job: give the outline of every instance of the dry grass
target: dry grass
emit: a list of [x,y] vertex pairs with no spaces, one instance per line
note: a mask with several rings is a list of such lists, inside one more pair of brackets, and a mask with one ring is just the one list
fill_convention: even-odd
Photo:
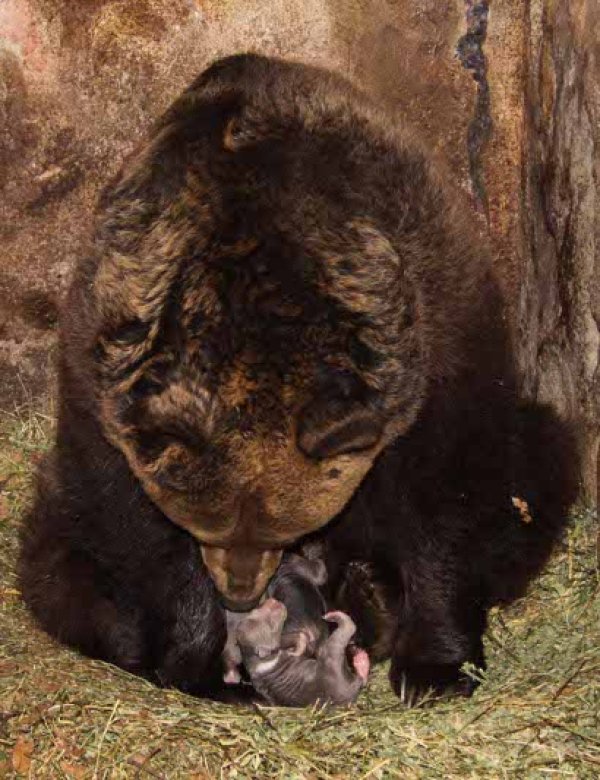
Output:
[[14,586],[17,525],[30,490],[31,466],[47,446],[50,420],[34,412],[4,416],[0,446],[0,777],[71,778],[366,778],[599,777],[600,773],[600,638],[599,574],[596,545],[597,524],[591,512],[577,512],[567,544],[528,598],[505,613],[493,615],[487,641],[489,668],[483,684],[470,701],[445,701],[406,712],[386,687],[386,668],[378,668],[369,687],[355,708],[341,711],[327,710],[288,711],[275,708],[244,709],[204,702],[173,691],[161,690],[106,664],[90,661],[54,643],[33,626]]

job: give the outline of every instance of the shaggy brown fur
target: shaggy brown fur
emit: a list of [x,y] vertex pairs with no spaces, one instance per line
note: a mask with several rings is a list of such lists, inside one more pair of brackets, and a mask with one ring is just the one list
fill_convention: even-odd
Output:
[[[570,436],[548,410],[519,403],[501,301],[487,255],[469,222],[468,209],[403,126],[340,78],[318,69],[250,55],[223,59],[204,72],[165,114],[144,146],[132,156],[102,198],[95,243],[77,271],[62,317],[59,416],[56,448],[41,471],[38,499],[24,530],[21,574],[24,597],[46,630],[82,650],[189,690],[216,692],[225,630],[217,589],[231,608],[250,608],[262,593],[286,546],[331,522],[323,535],[334,600],[348,592],[347,563],[365,561],[385,600],[383,627],[371,642],[392,652],[392,682],[397,690],[470,686],[459,672],[463,661],[483,662],[481,638],[488,606],[517,597],[546,560],[574,494],[575,459]],[[512,502],[526,500],[533,521],[525,524]]]

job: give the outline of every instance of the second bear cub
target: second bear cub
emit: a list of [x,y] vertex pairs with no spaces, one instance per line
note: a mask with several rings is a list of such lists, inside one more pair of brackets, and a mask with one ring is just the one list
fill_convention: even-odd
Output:
[[[348,648],[357,628],[348,615],[339,611],[327,613],[325,601],[318,587],[326,582],[326,569],[322,560],[311,560],[292,554],[285,558],[267,590],[267,599],[262,605],[248,613],[227,612],[227,643],[224,651],[225,683],[238,683],[241,678],[239,667],[243,663],[254,687],[270,704],[288,706],[308,706],[318,701],[342,704],[353,702],[366,682],[369,669],[369,657],[363,649]],[[330,636],[326,621],[338,624]],[[351,657],[351,667],[347,659],[348,650]]]

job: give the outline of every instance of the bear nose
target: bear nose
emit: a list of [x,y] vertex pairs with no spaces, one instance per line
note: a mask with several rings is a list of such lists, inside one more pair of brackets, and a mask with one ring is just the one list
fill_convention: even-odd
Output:
[[202,545],[201,550],[204,562],[227,608],[233,611],[246,611],[256,606],[270,579],[278,567],[282,554],[282,550],[259,550],[243,547],[221,548]]
[[264,587],[260,576],[252,577],[237,577],[235,572],[229,571],[227,574],[227,582],[226,591],[221,594],[221,599],[223,603],[229,611],[241,612],[245,612],[250,610],[257,606],[264,591]]
[[233,600],[224,596],[221,596],[221,601],[224,607],[231,612],[248,612],[257,607],[260,601],[260,597],[252,600]]

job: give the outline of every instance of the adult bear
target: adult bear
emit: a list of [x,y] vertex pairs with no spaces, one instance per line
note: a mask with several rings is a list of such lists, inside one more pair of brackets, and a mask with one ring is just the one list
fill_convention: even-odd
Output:
[[[21,568],[23,596],[46,631],[85,652],[192,692],[218,695],[225,630],[220,599],[232,609],[248,609],[257,601],[279,562],[282,550],[335,519],[323,532],[333,602],[339,597],[359,621],[361,636],[378,657],[392,655],[391,682],[411,700],[428,687],[469,692],[470,682],[460,671],[464,661],[483,665],[482,635],[489,606],[517,598],[542,566],[560,534],[575,485],[576,463],[571,437],[547,409],[519,403],[502,302],[486,251],[473,229],[463,200],[401,124],[336,75],[314,68],[246,54],[216,62],[175,102],[102,197],[95,238],[74,279],[62,318],[57,444],[40,472],[37,500],[23,530]],[[371,590],[378,623],[368,608]]]

